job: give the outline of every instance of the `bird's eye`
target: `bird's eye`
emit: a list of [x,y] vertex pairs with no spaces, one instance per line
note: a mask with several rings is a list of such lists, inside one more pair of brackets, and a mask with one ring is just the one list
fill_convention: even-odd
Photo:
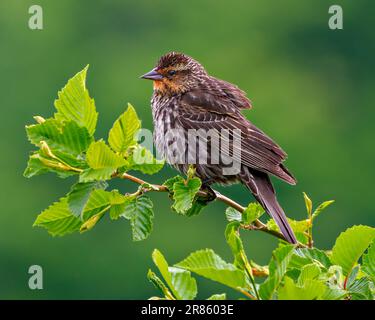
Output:
[[174,70],[169,70],[168,73],[171,77],[172,76],[176,74],[176,71]]

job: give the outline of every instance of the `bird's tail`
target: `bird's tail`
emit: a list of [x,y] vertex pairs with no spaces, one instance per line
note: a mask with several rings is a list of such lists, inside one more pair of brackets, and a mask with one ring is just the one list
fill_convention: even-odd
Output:
[[283,210],[279,204],[277,200],[275,192],[269,177],[266,173],[261,172],[252,170],[251,171],[245,167],[240,174],[241,180],[248,188],[253,194],[257,200],[262,206],[265,210],[275,221],[287,241],[293,244],[297,244],[297,241],[293,231],[288,222],[285,214]]

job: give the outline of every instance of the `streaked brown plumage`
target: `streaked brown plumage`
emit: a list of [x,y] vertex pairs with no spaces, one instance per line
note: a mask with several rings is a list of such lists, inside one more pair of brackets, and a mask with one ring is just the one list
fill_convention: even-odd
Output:
[[[196,174],[201,178],[204,185],[208,186],[213,183],[225,184],[239,182],[245,184],[265,210],[272,216],[287,240],[292,243],[297,243],[296,239],[283,211],[277,201],[274,189],[270,180],[269,173],[290,184],[295,184],[296,180],[283,164],[287,156],[285,152],[270,138],[255,126],[241,114],[241,109],[251,109],[251,103],[243,91],[233,84],[210,76],[199,62],[184,54],[172,52],[161,57],[154,69],[141,77],[153,80],[154,84],[154,90],[151,102],[154,124],[154,139],[157,150],[170,164],[176,152],[170,146],[179,142],[186,143],[182,136],[176,135],[169,139],[165,138],[174,129],[179,129],[185,135],[189,129],[215,130],[222,141],[227,142],[231,148],[225,156],[232,157],[234,161],[239,161],[240,170],[239,174],[227,175],[223,174],[224,161],[214,164],[209,155],[212,148],[218,148],[219,143],[213,138],[201,137],[207,141],[208,160],[205,164],[196,163]],[[190,162],[172,164],[180,171],[186,173]],[[240,146],[234,144],[235,129],[239,129],[241,133],[241,141]],[[231,134],[225,137],[220,131],[226,128]],[[186,157],[192,153],[190,146],[185,151]],[[194,156],[198,161],[200,149]]]

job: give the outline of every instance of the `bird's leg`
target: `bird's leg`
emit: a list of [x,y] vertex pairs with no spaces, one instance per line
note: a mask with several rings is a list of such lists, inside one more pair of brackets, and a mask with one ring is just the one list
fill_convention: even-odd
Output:
[[208,203],[214,201],[217,197],[217,195],[215,191],[207,184],[202,183],[201,191],[207,192],[205,197],[202,197],[202,199]]

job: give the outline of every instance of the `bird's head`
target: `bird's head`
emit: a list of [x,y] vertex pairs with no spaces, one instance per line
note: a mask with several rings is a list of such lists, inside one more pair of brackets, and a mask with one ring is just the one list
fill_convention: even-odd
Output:
[[206,76],[206,72],[201,64],[192,58],[182,53],[171,52],[162,56],[159,60],[155,68],[141,77],[141,78],[153,80],[154,86],[154,90],[163,94],[172,95],[188,91],[198,85],[204,76]]

